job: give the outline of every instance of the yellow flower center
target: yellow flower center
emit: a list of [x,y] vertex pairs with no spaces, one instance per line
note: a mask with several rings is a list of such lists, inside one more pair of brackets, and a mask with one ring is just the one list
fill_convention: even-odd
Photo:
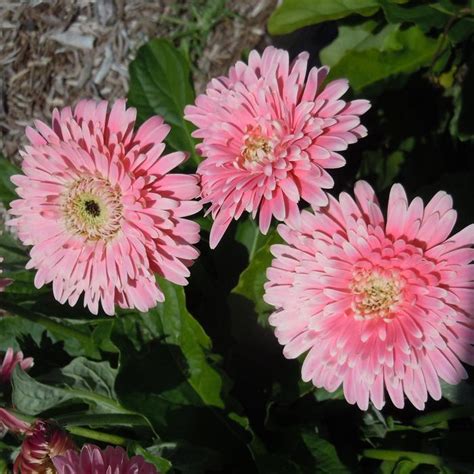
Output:
[[242,156],[244,161],[252,163],[259,163],[272,152],[272,148],[267,139],[261,136],[253,136],[251,135],[246,138],[244,147],[242,149]]
[[243,138],[243,145],[241,148],[240,154],[236,160],[240,165],[249,168],[253,168],[266,159],[272,159],[273,146],[272,146],[270,138],[266,137],[262,130],[260,125],[256,126],[249,126],[246,133]]
[[367,272],[363,271],[356,274],[353,279],[350,288],[354,296],[352,307],[356,317],[362,319],[371,319],[379,317],[388,319],[398,303],[400,302],[402,295],[402,284],[399,278],[383,275],[377,271],[371,272]]
[[123,206],[121,200],[121,193],[118,187],[113,187],[108,180],[98,177],[89,176],[77,180],[71,184],[63,197],[62,208],[66,226],[70,232],[82,236],[91,241],[104,240],[106,241],[111,239],[117,234],[120,229],[123,215]]

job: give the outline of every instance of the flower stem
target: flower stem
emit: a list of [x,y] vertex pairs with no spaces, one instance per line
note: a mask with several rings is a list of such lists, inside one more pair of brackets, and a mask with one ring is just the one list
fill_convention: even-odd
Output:
[[[126,445],[128,441],[127,438],[113,434],[101,432],[87,428],[76,426],[73,419],[73,424],[70,425],[66,423],[58,423],[61,425],[71,434],[94,440],[117,445]],[[33,423],[37,418],[33,416],[26,415],[10,408],[9,411],[20,419],[29,423]],[[85,422],[89,421],[85,415],[84,418]],[[100,415],[93,415],[96,417],[100,417]],[[111,415],[103,415],[105,417]]]
[[113,425],[122,426],[126,425],[135,426],[149,426],[145,418],[137,414],[118,414],[113,413],[109,414],[72,414],[54,417],[59,424],[69,426],[67,427],[78,426],[99,426],[103,427],[109,425]]
[[66,428],[71,434],[94,440],[115,445],[119,445],[123,446],[127,444],[128,439],[121,436],[113,434],[101,432],[82,427],[76,426],[67,426]]
[[404,458],[419,464],[427,464],[435,466],[443,466],[443,459],[440,457],[435,455],[417,452],[392,450],[371,449],[367,449],[363,451],[362,455],[367,458],[385,461],[397,461]]
[[0,308],[10,313],[18,316],[24,319],[40,324],[48,330],[66,339],[69,338],[74,338],[83,344],[92,344],[92,339],[88,334],[53,320],[47,317],[10,302],[0,297]]

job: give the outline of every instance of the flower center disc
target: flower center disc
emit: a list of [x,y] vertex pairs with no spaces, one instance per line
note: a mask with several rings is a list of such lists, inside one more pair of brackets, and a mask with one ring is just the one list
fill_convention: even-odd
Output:
[[88,200],[84,202],[84,206],[85,210],[90,216],[95,217],[99,217],[101,212],[100,207],[100,206],[96,201],[92,200]]
[[110,240],[117,234],[120,229],[123,215],[123,208],[120,191],[112,186],[109,181],[98,177],[85,177],[73,182],[64,195],[62,207],[66,226],[72,233],[79,235],[93,241],[100,240]]
[[355,275],[350,287],[354,297],[352,307],[357,319],[371,319],[379,317],[385,319],[389,319],[396,306],[400,301],[402,296],[402,285],[400,280],[396,277],[383,275],[376,271],[374,272],[361,272]]
[[269,139],[263,136],[260,126],[250,129],[248,133],[244,137],[244,144],[241,149],[241,153],[239,160],[243,166],[252,167],[259,163],[260,163],[272,153],[273,149]]

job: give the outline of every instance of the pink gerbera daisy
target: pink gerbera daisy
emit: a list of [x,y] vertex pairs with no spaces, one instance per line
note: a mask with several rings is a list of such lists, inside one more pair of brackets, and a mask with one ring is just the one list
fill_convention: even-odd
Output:
[[35,121],[36,129],[27,128],[26,133],[31,143],[22,153],[24,174],[11,177],[21,198],[11,203],[11,214],[18,217],[10,220],[24,244],[33,246],[27,268],[36,268],[35,286],[39,287],[52,281],[54,294],[58,301],[72,305],[84,294],[84,304],[96,315],[100,302],[106,314],[113,314],[115,303],[124,308],[136,308],[144,312],[165,299],[155,281],[155,272],[178,285],[186,285],[189,274],[188,268],[199,253],[193,246],[199,239],[199,225],[184,218],[200,210],[200,204],[191,200],[199,194],[198,177],[190,175],[167,173],[185,160],[185,153],[179,152],[162,155],[165,148],[163,141],[170,129],[159,116],[151,117],[134,133],[136,108],[125,108],[125,100],[117,100],[109,112],[107,102],[83,101],[79,102],[73,113],[69,107],[53,112],[52,128],[39,121]]
[[21,351],[15,353],[13,348],[9,347],[4,356],[2,363],[0,367],[0,383],[5,383],[10,381],[14,369],[18,364],[25,371],[29,370],[34,364],[32,357],[25,358]]
[[205,95],[198,96],[194,105],[185,108],[186,118],[199,127],[192,135],[204,139],[197,149],[206,159],[198,166],[202,187],[202,202],[211,204],[208,210],[215,220],[211,230],[210,246],[215,247],[233,219],[238,219],[244,211],[251,212],[254,218],[259,210],[259,228],[265,234],[268,230],[273,215],[278,220],[296,222],[299,217],[298,202],[302,199],[314,206],[327,205],[327,197],[323,189],[333,188],[333,181],[326,169],[342,167],[345,163],[344,157],[337,153],[367,134],[358,117],[369,109],[370,103],[364,99],[347,103],[339,98],[348,90],[348,80],[342,79],[331,82],[323,89],[321,85],[328,73],[328,67],[313,68],[307,73],[308,53],[301,53],[291,65],[287,51],[267,47],[261,56],[255,51],[250,52],[248,65],[240,61],[230,69],[228,76],[211,80]]
[[136,456],[129,458],[123,448],[108,446],[103,452],[98,446],[90,445],[84,445],[80,453],[73,450],[68,451],[65,455],[54,457],[53,462],[58,474],[106,474],[110,473],[117,474],[158,474],[158,472],[152,464],[146,462],[142,456]]
[[[54,422],[49,420],[36,420],[26,431],[26,435],[21,446],[20,452],[17,457],[14,464],[14,474],[50,474],[54,473],[53,459],[57,456],[65,453],[75,448],[73,441],[65,431],[58,425]],[[75,472],[79,474],[79,470]]]
[[388,215],[385,221],[373,190],[366,182],[360,181],[355,185],[355,201],[345,192],[337,200],[330,197],[328,206],[316,214],[304,211],[299,226],[280,225],[278,231],[288,245],[274,245],[271,250],[275,258],[267,273],[265,300],[278,309],[269,317],[287,358],[295,358],[308,351],[302,367],[302,379],[333,393],[342,383],[346,400],[366,410],[370,399],[379,410],[383,405],[385,388],[395,406],[404,408],[404,393],[417,409],[423,409],[429,395],[437,400],[441,397],[440,378],[451,384],[458,384],[467,374],[460,361],[474,364],[474,322],[472,318],[474,297],[474,265],[470,264],[474,257],[474,224],[449,237],[457,218],[450,195],[439,191],[425,207],[419,196],[409,203],[403,187],[397,184],[392,187],[388,205]]

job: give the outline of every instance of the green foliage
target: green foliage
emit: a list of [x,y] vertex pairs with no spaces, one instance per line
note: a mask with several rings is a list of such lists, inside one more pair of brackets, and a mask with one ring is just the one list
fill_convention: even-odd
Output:
[[20,346],[18,342],[23,336],[29,335],[38,341],[39,341],[44,330],[40,324],[36,324],[15,316],[3,316],[0,320],[0,350],[5,351],[10,347],[14,348],[16,350],[20,350]]
[[14,184],[10,180],[10,176],[20,173],[20,169],[9,161],[0,153],[0,202],[7,208],[9,204],[12,200],[16,198],[15,188]]
[[[165,303],[159,305],[142,318],[147,318],[151,325],[152,337],[151,341],[158,339],[164,342],[157,350],[165,352],[168,359],[165,369],[169,371],[171,367],[176,374],[181,373],[186,388],[182,391],[183,397],[179,403],[184,404],[192,404],[207,405],[223,409],[224,404],[221,394],[223,387],[223,381],[219,373],[209,362],[209,353],[211,349],[211,341],[199,324],[186,309],[184,293],[183,289],[174,285],[163,279],[159,279],[159,284],[165,296]],[[122,354],[123,358],[129,354]]]
[[456,86],[453,92],[453,98],[455,106],[454,113],[451,123],[451,133],[463,141],[474,139],[474,92],[472,86],[471,86],[474,80],[474,59],[469,64],[465,65],[465,70],[462,78],[462,82]]
[[[121,351],[121,366],[117,380],[116,389],[123,406],[146,416],[163,439],[171,442],[181,438],[204,454],[210,446],[211,452],[210,458],[219,464],[230,459],[246,464],[249,453],[244,445],[251,434],[246,432],[247,422],[233,412],[227,392],[227,381],[218,368],[215,357],[211,352],[211,342],[203,329],[186,308],[183,289],[160,278],[159,283],[165,295],[165,302],[143,315],[126,315],[121,323],[123,334],[117,335],[116,342]],[[143,337],[139,350],[132,346],[136,337]],[[146,318],[148,322],[146,333],[142,335],[141,320]],[[170,457],[181,459],[183,449],[178,443],[178,453]],[[130,327],[131,320],[137,324],[137,335]],[[227,454],[222,460],[222,452]]]
[[381,31],[376,32],[377,22],[369,21],[361,25],[355,26],[340,26],[338,37],[332,44],[321,51],[321,61],[331,67],[331,77],[350,77],[351,86],[357,90],[392,76],[409,73],[430,64],[438,47],[438,41],[425,35],[418,26],[412,26],[403,30],[401,24],[387,25]]
[[[219,472],[260,474],[415,473],[472,473],[474,468],[471,445],[474,431],[474,388],[469,379],[455,386],[442,383],[442,400],[430,400],[422,414],[409,406],[399,411],[388,400],[383,409],[363,412],[345,401],[342,386],[332,393],[301,380],[301,360],[286,360],[267,319],[274,309],[263,300],[266,271],[272,260],[271,246],[282,241],[273,226],[265,237],[250,216],[232,224],[218,248],[211,252],[206,241],[212,218],[195,216],[203,230],[200,259],[192,266],[189,286],[184,289],[159,278],[166,301],[146,313],[121,309],[116,317],[92,316],[79,304],[74,308],[56,303],[49,285],[38,290],[34,284],[34,272],[25,270],[28,252],[9,231],[0,236],[3,275],[14,281],[0,296],[0,350],[15,349],[35,358],[35,364],[27,373],[16,367],[11,385],[0,386],[1,406],[14,407],[20,418],[53,418],[69,431],[79,445],[85,442],[123,445],[130,455],[141,455],[162,473],[193,474]],[[361,121],[369,130],[368,137],[346,152],[347,166],[335,172],[336,192],[351,189],[356,179],[369,180],[383,203],[393,182],[402,182],[410,195],[421,195],[425,201],[441,188],[453,195],[460,228],[472,222],[473,144],[474,2],[468,5],[460,1],[330,0],[284,0],[271,16],[268,26],[271,34],[286,34],[304,26],[317,25],[321,62],[331,66],[331,78],[348,77],[355,98],[369,98],[373,107]],[[186,20],[163,15],[161,22],[177,25],[172,40],[155,39],[142,46],[130,66],[129,104],[137,107],[139,123],[158,113],[173,127],[167,139],[168,150],[183,150],[192,154],[192,165],[183,170],[192,172],[198,163],[191,125],[183,119],[183,108],[195,99],[190,73],[214,26],[221,18],[233,18],[222,1],[192,0]],[[0,202],[7,208],[16,193],[9,177],[20,170],[0,156]],[[20,440],[8,434],[0,443],[0,472],[9,470]],[[168,13],[183,7],[173,4]],[[315,46],[305,42],[303,49]]]
[[[270,265],[273,257],[270,251],[271,245],[282,241],[276,231],[272,231],[265,239],[265,243],[255,252],[250,251],[250,259],[249,266],[242,272],[237,286],[233,289],[233,293],[246,298],[254,304],[255,310],[261,321],[265,321],[262,316],[269,313],[271,307],[263,300],[264,290],[264,284],[266,280],[266,270]],[[255,247],[252,244],[252,249]]]
[[282,4],[273,12],[268,24],[268,29],[271,34],[286,34],[302,27],[327,21],[340,19],[352,14],[359,14],[365,16],[371,16],[379,9],[379,2],[376,0],[321,0],[317,1],[309,0],[284,0]]
[[169,460],[165,459],[155,452],[155,446],[150,447],[146,449],[137,444],[135,447],[135,454],[143,456],[146,461],[152,464],[157,468],[158,472],[165,474],[165,473],[169,472],[172,467],[172,463]]
[[235,235],[235,240],[245,246],[246,250],[247,249],[249,261],[252,261],[256,251],[263,245],[268,238],[268,235],[266,236],[261,233],[259,229],[258,224],[255,220],[250,217],[237,223],[237,229]]
[[36,415],[69,401],[82,401],[90,405],[91,409],[98,412],[113,412],[120,408],[117,403],[113,386],[116,374],[115,370],[111,368],[109,362],[95,362],[82,358],[77,358],[53,376],[54,384],[40,383],[18,367],[14,371],[12,382],[13,386],[12,401],[17,409],[28,415]]
[[166,39],[154,39],[140,48],[135,59],[130,65],[130,88],[128,96],[128,103],[138,109],[138,121],[142,122],[154,115],[159,115],[163,116],[167,124],[171,125],[171,130],[165,142],[174,150],[189,152],[196,164],[198,160],[194,147],[195,143],[191,135],[192,126],[183,117],[184,106],[194,101],[194,92],[190,80],[190,68],[187,60],[182,53],[178,50]]
[[310,472],[317,474],[349,474],[351,471],[343,464],[339,458],[335,448],[333,445],[313,432],[308,431],[304,431],[301,436],[303,442],[305,447],[310,454],[314,461],[314,465]]
[[[179,47],[194,63],[200,58],[204,51],[205,46],[214,27],[224,19],[236,16],[226,5],[226,0],[188,0],[188,2],[184,5],[175,2],[169,5],[171,15],[162,15],[160,19],[171,26],[173,26],[173,31],[169,38],[179,43]],[[196,70],[196,65],[192,64]]]

